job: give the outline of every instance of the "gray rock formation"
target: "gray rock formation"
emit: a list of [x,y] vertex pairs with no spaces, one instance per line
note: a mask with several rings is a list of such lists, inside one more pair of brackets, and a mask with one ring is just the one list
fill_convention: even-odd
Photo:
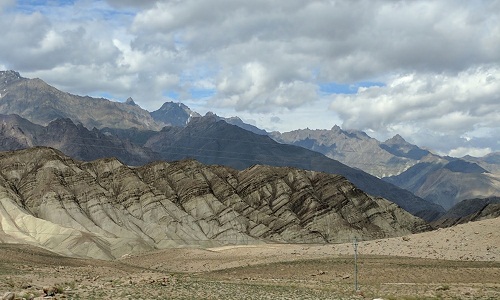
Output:
[[148,112],[136,105],[131,105],[130,101],[126,103],[114,102],[101,98],[83,97],[63,92],[47,84],[40,79],[27,79],[20,76],[16,71],[0,71],[0,114],[16,114],[33,122],[40,125],[47,125],[58,118],[68,118],[89,128],[101,128],[105,127],[120,128],[161,129],[160,125],[155,122]]
[[473,221],[478,221],[486,219],[500,217],[500,197],[492,197],[488,198],[467,199],[458,203],[450,209],[441,218],[431,223],[436,227],[448,227]]
[[150,114],[154,120],[165,125],[183,127],[187,125],[192,118],[196,117],[200,117],[200,115],[192,110],[184,104],[180,103],[169,102],[165,102],[159,109],[150,113]]
[[339,126],[335,126],[330,130],[320,130],[302,129],[284,133],[274,132],[269,135],[278,142],[300,146],[323,154],[330,158],[337,160],[352,167],[360,169],[379,178],[399,174],[418,162],[423,157],[430,154],[428,151],[421,149],[414,145],[407,143],[402,137],[398,135],[382,143],[361,131],[351,130],[342,130]]
[[0,115],[0,150],[13,150],[37,146],[46,146],[53,147],[76,159],[89,160],[107,157],[115,157],[129,165],[139,165],[162,158],[169,161],[193,158],[209,164],[219,164],[231,166],[242,170],[255,164],[265,164],[277,166],[288,166],[343,175],[363,190],[373,195],[384,197],[396,203],[408,211],[427,220],[432,220],[443,211],[439,207],[416,197],[410,193],[387,183],[359,170],[353,169],[313,151],[290,145],[281,145],[264,136],[252,133],[218,120],[217,116],[211,115],[195,119],[186,127],[166,127],[160,132],[131,129],[106,129],[88,131],[84,126],[74,124],[70,119],[58,119],[45,126],[36,125],[16,115],[4,116]]
[[242,171],[220,166],[207,166],[192,160],[171,163],[157,162],[137,168],[127,167],[115,159],[103,159],[90,162],[76,161],[51,148],[33,148],[0,154],[0,241],[19,242],[37,245],[64,255],[109,259],[132,253],[174,246],[206,246],[271,242],[299,242],[318,243],[344,241],[355,236],[362,240],[402,235],[429,229],[428,225],[387,200],[370,197],[341,176],[289,168],[276,168],[257,165]]
[[[58,119],[51,122],[46,126],[34,124],[23,118],[17,115],[0,115],[0,151],[23,149],[36,146],[42,146],[53,147],[74,158],[82,160],[94,160],[100,158],[111,157],[115,157],[124,163],[130,165],[141,165],[154,160],[158,160],[159,156],[148,149],[137,145],[125,138],[121,138],[117,137],[105,130],[99,130],[95,129],[91,131],[80,124],[76,125],[69,119]],[[133,133],[134,130],[127,130]]]
[[258,135],[220,120],[214,115],[208,114],[201,118],[194,119],[185,127],[167,127],[157,134],[150,137],[144,145],[159,154],[166,160],[177,160],[189,158],[193,158],[207,164],[218,164],[230,166],[239,169],[244,169],[256,164],[276,166],[289,166],[304,169],[342,175],[368,194],[382,197],[394,202],[411,213],[427,220],[433,220],[445,211],[442,207],[417,197],[407,191],[385,182],[365,172],[350,167],[316,152],[297,146],[277,143],[267,136]]
[[382,179],[386,181],[408,190],[420,197],[449,209],[461,201],[466,199],[490,197],[500,195],[500,177],[496,174],[490,173],[475,163],[467,162],[460,159],[441,159],[440,161],[422,162],[415,165],[397,176]]

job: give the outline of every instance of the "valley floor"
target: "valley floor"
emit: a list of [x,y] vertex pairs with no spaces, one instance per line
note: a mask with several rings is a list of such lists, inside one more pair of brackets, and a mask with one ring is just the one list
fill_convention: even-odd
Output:
[[264,245],[234,246],[206,249],[178,248],[127,256],[115,261],[92,260],[63,257],[42,249],[20,244],[0,244],[0,296],[9,291],[17,293],[24,292],[42,296],[42,286],[55,286],[60,293],[56,295],[56,299],[376,299],[500,299],[500,235],[499,231],[500,217],[411,236],[376,241],[360,242],[358,249],[358,274],[359,291],[355,292],[353,244],[326,245],[268,244]]

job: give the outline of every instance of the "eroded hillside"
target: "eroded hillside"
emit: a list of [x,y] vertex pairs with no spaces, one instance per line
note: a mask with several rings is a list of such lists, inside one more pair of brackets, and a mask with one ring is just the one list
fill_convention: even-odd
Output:
[[272,242],[322,243],[340,241],[353,238],[368,239],[397,236],[428,229],[427,224],[387,200],[370,197],[341,176],[289,168],[280,168],[257,165],[242,171],[220,166],[208,166],[192,160],[169,163],[159,162],[132,169],[115,159],[105,159],[89,162],[76,161],[51,148],[32,148],[13,152],[0,153],[0,225],[0,241],[31,243],[65,255],[111,259],[125,254],[175,246],[208,246]]

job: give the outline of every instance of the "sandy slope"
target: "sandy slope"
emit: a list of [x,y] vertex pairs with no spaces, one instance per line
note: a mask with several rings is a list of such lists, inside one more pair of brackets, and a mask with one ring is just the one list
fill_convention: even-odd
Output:
[[[274,262],[333,257],[341,255],[350,255],[354,253],[353,244],[350,242],[341,244],[314,245],[308,244],[269,244],[241,246],[228,246],[204,249],[168,249],[127,257],[122,260],[128,263],[137,264],[159,270],[181,272],[200,272]],[[439,259],[446,260],[481,261],[500,261],[500,218],[486,220],[464,224],[449,228],[397,238],[359,242],[358,249],[359,255],[377,255],[400,256]]]
[[221,247],[204,249],[200,248],[174,248],[134,255],[127,255],[118,260],[108,261],[68,258],[28,245],[0,243],[0,297],[4,292],[29,293],[43,297],[42,286],[55,285],[64,290],[62,297],[87,299],[258,299],[402,299],[500,299],[500,235],[499,230],[500,218],[496,218],[399,238],[360,242],[359,247],[361,293],[353,292],[353,243],[321,245],[300,244],[273,244]]

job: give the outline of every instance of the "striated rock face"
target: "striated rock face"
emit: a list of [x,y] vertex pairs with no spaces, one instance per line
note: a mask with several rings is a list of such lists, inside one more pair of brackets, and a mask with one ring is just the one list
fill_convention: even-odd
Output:
[[428,229],[428,225],[387,200],[370,197],[354,186],[342,176],[288,168],[257,166],[241,171],[219,166],[207,166],[192,160],[171,163],[157,162],[137,168],[127,167],[115,159],[103,159],[90,162],[76,161],[51,148],[31,148],[31,149],[0,153],[0,242],[20,242],[38,245],[65,255],[110,259],[127,254],[174,246],[207,246],[271,242],[317,243],[347,241],[353,238],[368,239],[403,235]]
[[158,153],[166,160],[179,160],[187,158],[194,158],[206,164],[218,164],[230,166],[239,169],[244,169],[256,164],[296,168],[342,175],[359,188],[369,194],[382,197],[395,203],[411,213],[428,221],[434,220],[444,212],[443,207],[417,197],[411,193],[386,182],[360,170],[350,167],[316,152],[292,145],[279,144],[267,136],[258,135],[220,120],[214,114],[208,114],[201,118],[194,119],[185,127],[166,127],[160,132],[152,136],[145,142],[144,146]]

